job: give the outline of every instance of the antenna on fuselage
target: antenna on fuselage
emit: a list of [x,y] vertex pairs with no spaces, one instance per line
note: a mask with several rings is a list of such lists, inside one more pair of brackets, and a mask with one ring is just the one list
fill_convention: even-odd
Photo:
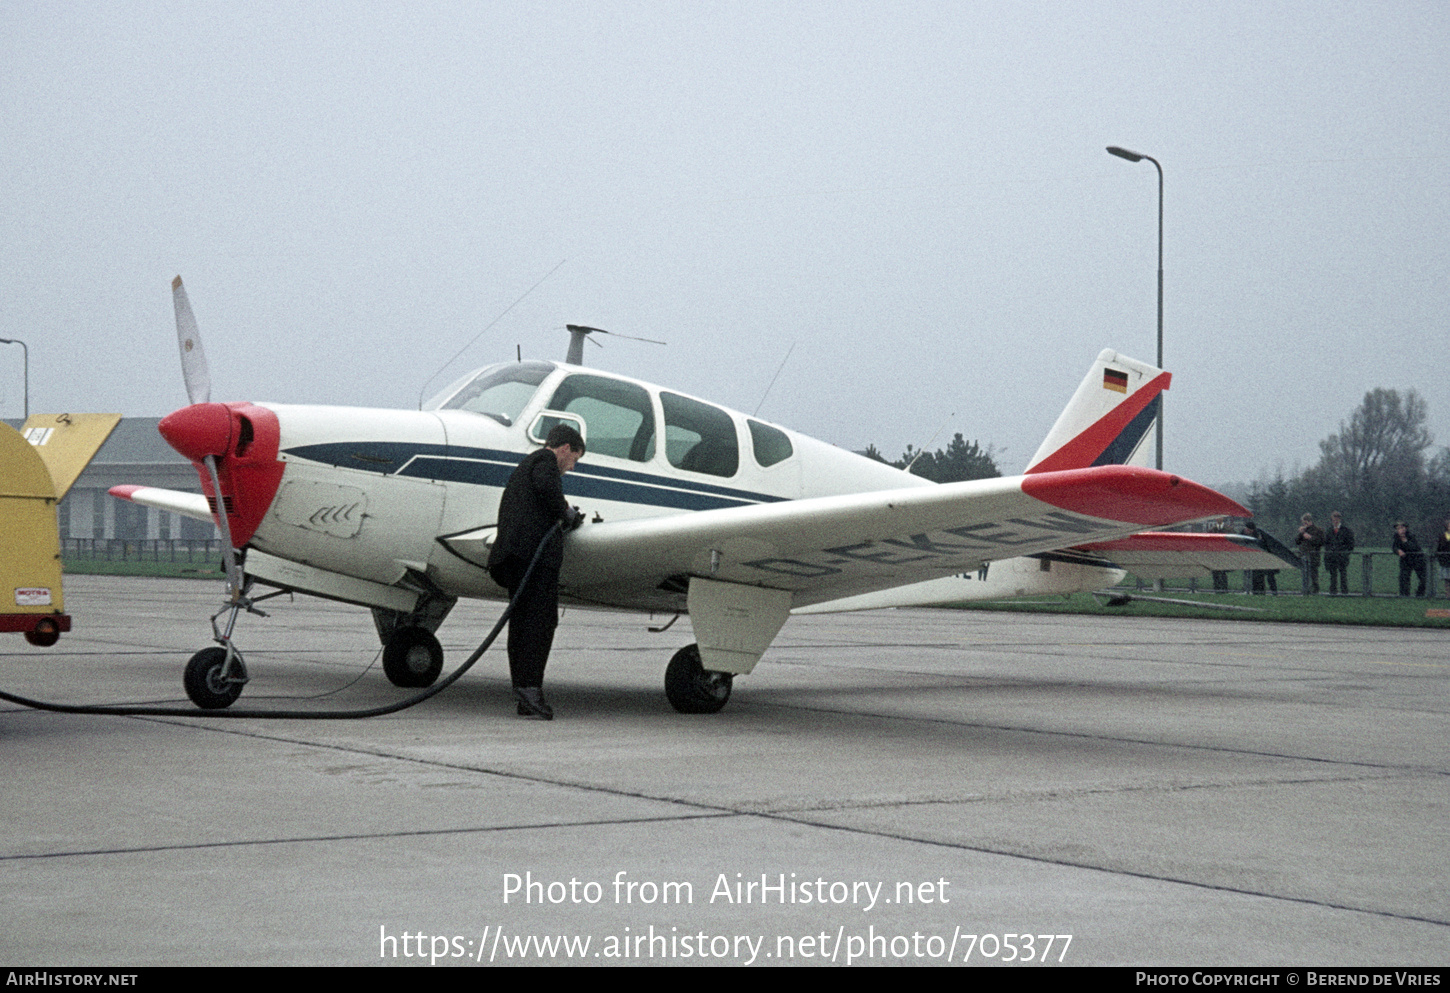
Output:
[[796,342],[793,341],[786,354],[772,379],[768,385],[760,401],[753,412],[752,416],[758,415],[760,409],[777,379],[784,368],[795,346]]
[[437,371],[425,381],[420,389],[418,401],[418,409],[422,409],[426,391],[429,384],[445,369],[455,361],[466,351],[486,332],[499,322],[504,316],[556,271],[566,263],[567,259],[561,261],[507,307],[451,358],[439,367]]
[[570,334],[570,341],[565,362],[574,365],[583,365],[583,352],[585,339],[591,333],[598,331],[602,333],[601,329],[578,325],[568,324],[566,328]]
[[567,324],[566,329],[570,334],[570,343],[565,361],[569,364],[583,366],[584,341],[591,333],[606,334],[628,339],[663,345],[667,343],[658,340],[628,335],[587,326]]
[[930,446],[940,435],[950,422],[955,416],[955,412],[952,412],[928,441],[925,447],[919,450],[915,454],[902,471],[909,473],[916,462],[925,454],[930,450]]

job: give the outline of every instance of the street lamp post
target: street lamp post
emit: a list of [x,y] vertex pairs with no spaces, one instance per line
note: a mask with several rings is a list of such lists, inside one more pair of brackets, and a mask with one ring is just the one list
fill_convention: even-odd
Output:
[[[1160,163],[1152,157],[1115,146],[1108,146],[1106,150],[1111,154],[1132,162],[1137,162],[1145,159],[1153,163],[1158,172],[1159,184],[1158,223],[1157,314],[1157,366],[1163,369],[1163,173]],[[1156,467],[1161,471],[1163,467],[1163,401],[1161,392],[1158,397],[1159,409],[1157,431]]]
[[25,342],[15,339],[0,338],[0,344],[19,344],[23,350],[24,418],[28,420],[28,347]]

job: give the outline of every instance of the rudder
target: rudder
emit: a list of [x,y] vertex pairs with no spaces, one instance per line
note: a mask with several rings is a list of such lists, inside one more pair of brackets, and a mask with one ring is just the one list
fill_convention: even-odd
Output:
[[1172,374],[1104,348],[1025,470],[1029,474],[1104,465],[1149,465],[1162,394],[1170,386]]

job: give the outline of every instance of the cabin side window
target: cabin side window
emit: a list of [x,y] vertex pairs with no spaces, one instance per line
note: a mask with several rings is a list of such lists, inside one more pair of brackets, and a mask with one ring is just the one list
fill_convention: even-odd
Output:
[[766,424],[748,419],[747,423],[752,437],[753,452],[756,462],[762,467],[768,467],[788,459],[793,453],[793,447],[788,436],[781,430]]
[[735,476],[739,466],[739,449],[735,425],[731,417],[722,409],[685,397],[662,391],[660,397],[664,415],[667,458],[671,465],[684,470],[724,477]]
[[589,453],[606,455],[638,462],[650,461],[655,451],[655,420],[648,392],[635,384],[587,374],[576,374],[563,379],[547,408],[577,414],[585,421]]

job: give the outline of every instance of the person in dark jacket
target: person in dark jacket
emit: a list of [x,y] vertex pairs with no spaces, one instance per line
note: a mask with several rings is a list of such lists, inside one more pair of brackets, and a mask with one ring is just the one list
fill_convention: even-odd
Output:
[[1409,596],[1410,576],[1412,572],[1418,576],[1418,590],[1416,596],[1421,597],[1425,596],[1427,581],[1425,557],[1422,548],[1403,522],[1398,522],[1395,526],[1395,534],[1392,540],[1392,549],[1399,558],[1399,583],[1400,597]]
[[1347,573],[1350,555],[1355,546],[1353,531],[1343,524],[1340,512],[1333,511],[1330,518],[1331,527],[1324,533],[1324,562],[1329,574],[1330,594],[1348,594]]
[[542,695],[542,681],[557,624],[558,606],[558,580],[563,558],[562,541],[557,536],[550,539],[522,593],[517,590],[539,544],[558,521],[568,530],[577,527],[583,516],[566,502],[562,489],[562,475],[572,469],[585,452],[585,441],[573,426],[559,423],[550,432],[543,448],[525,457],[510,477],[500,502],[497,533],[487,562],[490,576],[516,598],[509,624],[507,651],[519,716],[551,721],[554,713]]
[[1301,558],[1303,572],[1302,589],[1303,594],[1316,594],[1320,592],[1319,576],[1320,556],[1324,541],[1324,531],[1313,523],[1313,515],[1305,512],[1301,518],[1301,525],[1296,536],[1296,545]]

